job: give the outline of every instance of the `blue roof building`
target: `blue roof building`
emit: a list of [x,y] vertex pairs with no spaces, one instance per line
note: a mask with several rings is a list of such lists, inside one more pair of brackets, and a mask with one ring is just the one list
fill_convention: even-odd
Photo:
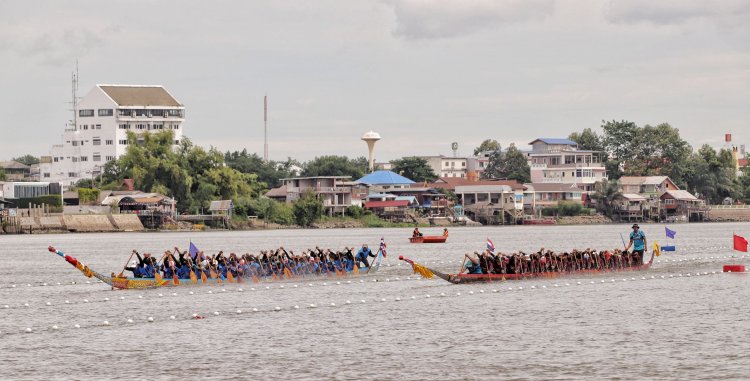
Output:
[[391,171],[380,170],[371,173],[357,180],[356,182],[367,184],[373,186],[382,187],[383,189],[394,188],[408,188],[409,184],[414,184],[415,182],[409,179]]

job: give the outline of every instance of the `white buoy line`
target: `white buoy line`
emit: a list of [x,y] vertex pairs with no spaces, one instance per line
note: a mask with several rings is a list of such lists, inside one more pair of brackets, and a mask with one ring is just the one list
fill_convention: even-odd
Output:
[[[203,314],[195,313],[189,316],[180,316],[172,314],[167,317],[158,317],[150,316],[139,319],[128,318],[122,321],[112,322],[106,320],[84,326],[80,324],[73,324],[74,329],[86,328],[107,327],[123,324],[128,325],[139,323],[152,323],[160,321],[181,321],[197,319],[215,318],[221,316],[246,315],[248,310],[254,313],[274,313],[297,310],[305,308],[343,308],[349,306],[366,304],[371,302],[376,303],[398,302],[421,299],[431,299],[431,294],[420,295],[413,295],[409,297],[376,298],[371,300],[363,299],[358,303],[352,303],[350,299],[342,303],[332,302],[328,303],[310,304],[306,307],[301,307],[298,303],[291,307],[276,306],[261,309],[257,307],[245,309],[238,307],[232,311],[215,310]],[[705,272],[697,272],[690,273],[666,274],[626,278],[619,280],[612,279],[608,282],[602,279],[599,283],[593,281],[587,282],[576,281],[575,283],[566,283],[562,285],[556,282],[553,287],[573,287],[597,285],[616,283],[624,283],[643,280],[676,279],[674,278],[724,274],[719,271]],[[19,329],[15,331],[0,332],[0,336],[7,334],[22,333],[51,332],[71,327],[56,324],[46,328],[40,328],[28,327]],[[524,286],[508,287],[506,292],[499,288],[491,289],[491,293],[503,293],[524,291],[529,292],[536,290],[547,290],[547,283],[524,288]],[[440,298],[480,295],[485,293],[484,288],[477,291],[470,290],[464,294],[459,291],[451,295],[444,292],[439,293]],[[490,286],[487,282],[481,286]],[[10,308],[6,304],[3,308]]]
[[[141,294],[136,297],[130,295],[112,299],[105,297],[97,299],[91,299],[85,298],[78,301],[65,300],[64,304],[69,305],[96,303],[106,303],[112,301],[132,299],[136,298],[143,299],[145,295]],[[688,273],[684,275],[682,273],[676,274],[668,274],[669,278],[678,277],[688,277],[692,276],[716,274],[722,274],[722,272],[712,271],[711,273],[703,271],[703,275],[701,272]],[[283,283],[274,288],[270,284],[262,289],[257,289],[254,287],[249,287],[249,291],[274,290],[283,290],[287,289]],[[196,289],[189,291],[188,295],[214,294],[214,290],[210,289],[203,291],[197,289],[198,285],[195,285]],[[28,308],[32,305],[27,302],[16,306],[5,304],[0,305],[0,309],[21,308]],[[394,277],[392,281],[419,280],[426,280],[418,276],[408,276],[404,278]],[[160,291],[154,298],[161,298],[171,296],[178,296],[178,292],[172,292],[166,295]],[[240,287],[235,290],[228,290],[222,287],[220,291],[225,293],[230,291],[235,292],[245,292],[244,288]],[[43,307],[55,306],[63,303],[54,303],[50,301],[45,301]],[[351,281],[345,282],[337,281],[331,285],[337,285],[352,284]],[[374,282],[391,282],[390,277],[383,280],[373,279]],[[328,282],[321,282],[316,286],[323,287],[328,287]],[[648,279],[643,275],[640,280],[657,279],[652,275]],[[634,281],[637,279],[632,277],[629,279],[623,277],[622,281]],[[308,287],[314,287],[317,285],[309,282]],[[577,281],[575,285],[582,285],[582,281]],[[291,288],[298,288],[298,284],[293,284]],[[661,275],[659,279],[665,279],[665,275]],[[571,286],[571,283],[565,283],[564,286]],[[588,284],[593,284],[597,283],[592,280]],[[559,284],[554,284],[554,287],[559,287]],[[522,291],[522,285],[517,288]],[[599,283],[606,283],[602,279]],[[513,290],[513,287],[509,287],[508,290]],[[613,278],[610,282],[616,282]],[[541,286],[543,289],[547,286]],[[531,289],[535,289],[534,285]],[[364,280],[359,281],[364,283]]]

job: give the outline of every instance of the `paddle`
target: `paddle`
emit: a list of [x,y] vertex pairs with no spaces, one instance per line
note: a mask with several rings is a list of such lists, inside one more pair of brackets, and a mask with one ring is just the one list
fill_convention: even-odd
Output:
[[136,253],[136,250],[133,250],[130,257],[129,258],[126,262],[126,263],[123,268],[123,270],[119,273],[118,277],[123,277],[125,269],[135,253]]

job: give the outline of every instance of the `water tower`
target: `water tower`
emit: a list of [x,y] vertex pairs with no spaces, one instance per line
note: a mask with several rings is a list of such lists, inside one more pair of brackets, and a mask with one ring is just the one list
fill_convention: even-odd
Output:
[[369,132],[365,133],[361,139],[367,143],[368,147],[369,154],[368,158],[369,164],[369,169],[371,173],[374,169],[374,159],[373,154],[374,150],[374,146],[377,141],[381,139],[380,135],[374,131],[370,130]]

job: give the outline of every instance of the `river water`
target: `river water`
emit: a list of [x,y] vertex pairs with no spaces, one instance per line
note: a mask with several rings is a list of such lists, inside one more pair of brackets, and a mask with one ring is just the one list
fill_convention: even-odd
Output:
[[[648,271],[453,286],[439,279],[419,279],[398,258],[399,254],[448,273],[457,271],[463,252],[483,249],[489,237],[500,251],[621,247],[620,236],[630,232],[627,225],[451,228],[447,244],[409,244],[410,229],[358,229],[37,235],[29,236],[0,236],[3,265],[0,269],[0,379],[51,379],[98,380],[115,377],[136,379],[447,380],[505,379],[514,380],[642,379],[673,380],[679,379],[750,380],[750,274],[721,274],[723,264],[750,264],[750,258],[732,250],[732,231],[750,237],[750,224],[675,224],[677,252],[663,254]],[[165,289],[112,291],[107,285],[90,280],[45,248],[52,245],[103,273],[119,272],[133,249],[160,253],[175,246],[186,247],[191,239],[202,251],[250,252],[282,246],[295,251],[311,247],[376,246],[382,236],[388,244],[388,256],[377,274],[357,277],[309,278],[297,281],[193,286]],[[664,242],[664,225],[643,225],[649,239]],[[442,229],[424,229],[425,234],[440,234]]]

